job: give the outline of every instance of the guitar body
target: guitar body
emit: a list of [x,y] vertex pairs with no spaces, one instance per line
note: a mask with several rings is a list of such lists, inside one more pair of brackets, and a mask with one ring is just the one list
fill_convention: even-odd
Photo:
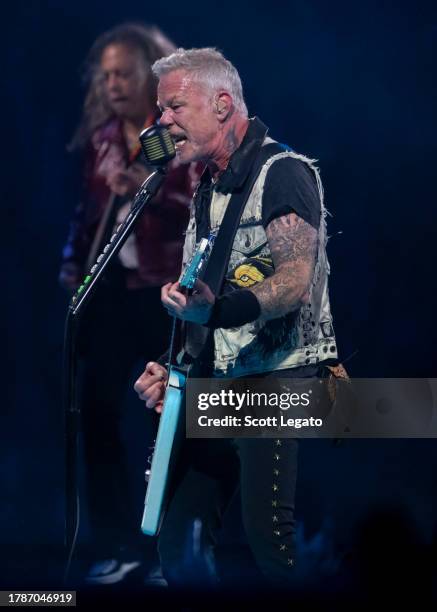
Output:
[[164,401],[164,407],[161,417],[151,465],[141,529],[144,534],[153,536],[158,534],[167,503],[169,487],[174,464],[177,459],[178,451],[184,435],[185,412],[183,402],[186,379],[186,375],[182,370],[171,366]]

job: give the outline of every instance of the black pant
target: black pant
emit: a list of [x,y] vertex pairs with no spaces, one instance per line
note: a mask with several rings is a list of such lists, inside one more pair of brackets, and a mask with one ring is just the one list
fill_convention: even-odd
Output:
[[[157,358],[169,345],[170,319],[160,303],[160,288],[129,290],[119,287],[102,286],[87,309],[80,331],[81,346],[80,401],[82,416],[87,499],[90,523],[96,555],[113,555],[120,546],[136,550],[140,541],[140,526],[142,507],[135,503],[128,470],[125,443],[121,426],[125,396],[132,377],[134,364],[141,358],[146,362]],[[144,442],[144,467],[146,469],[147,447],[151,442],[150,438]],[[139,401],[137,410],[146,410]],[[145,487],[141,481],[138,486]]]
[[240,482],[243,525],[252,552],[259,568],[270,583],[276,583],[286,586],[294,563],[294,503],[297,467],[297,439],[246,439],[242,438],[237,440],[215,439],[204,440],[192,439],[186,440],[179,463],[173,494],[161,530],[159,541],[159,549],[164,575],[171,585],[180,586],[196,583],[201,586],[213,586],[217,579],[214,564],[214,550],[223,514]]

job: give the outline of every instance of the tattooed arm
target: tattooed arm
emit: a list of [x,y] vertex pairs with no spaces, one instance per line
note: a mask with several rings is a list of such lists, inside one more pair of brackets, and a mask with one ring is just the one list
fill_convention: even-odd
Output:
[[316,259],[318,231],[293,212],[279,217],[271,221],[266,228],[266,232],[275,268],[274,274],[250,289],[256,296],[261,306],[261,319],[266,320],[277,318],[297,309],[309,300],[309,289],[313,274]]

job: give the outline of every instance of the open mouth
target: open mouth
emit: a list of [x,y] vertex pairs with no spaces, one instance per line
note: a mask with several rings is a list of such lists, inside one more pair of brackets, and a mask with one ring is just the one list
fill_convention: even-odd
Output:
[[172,136],[173,140],[176,150],[180,150],[184,145],[187,141],[187,138],[183,135],[174,135],[176,136]]

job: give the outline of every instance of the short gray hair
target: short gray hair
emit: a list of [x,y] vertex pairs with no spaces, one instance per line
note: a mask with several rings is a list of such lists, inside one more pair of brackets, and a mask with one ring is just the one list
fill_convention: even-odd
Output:
[[231,62],[226,59],[221,52],[214,48],[187,49],[179,48],[173,53],[156,61],[152,66],[152,70],[155,76],[159,79],[164,75],[170,72],[181,69],[189,72],[193,74],[193,80],[200,84],[205,84],[210,90],[215,91],[219,89],[224,89],[229,92],[233,99],[236,109],[241,113],[247,116],[247,108],[244,100],[241,80],[238,72]]

